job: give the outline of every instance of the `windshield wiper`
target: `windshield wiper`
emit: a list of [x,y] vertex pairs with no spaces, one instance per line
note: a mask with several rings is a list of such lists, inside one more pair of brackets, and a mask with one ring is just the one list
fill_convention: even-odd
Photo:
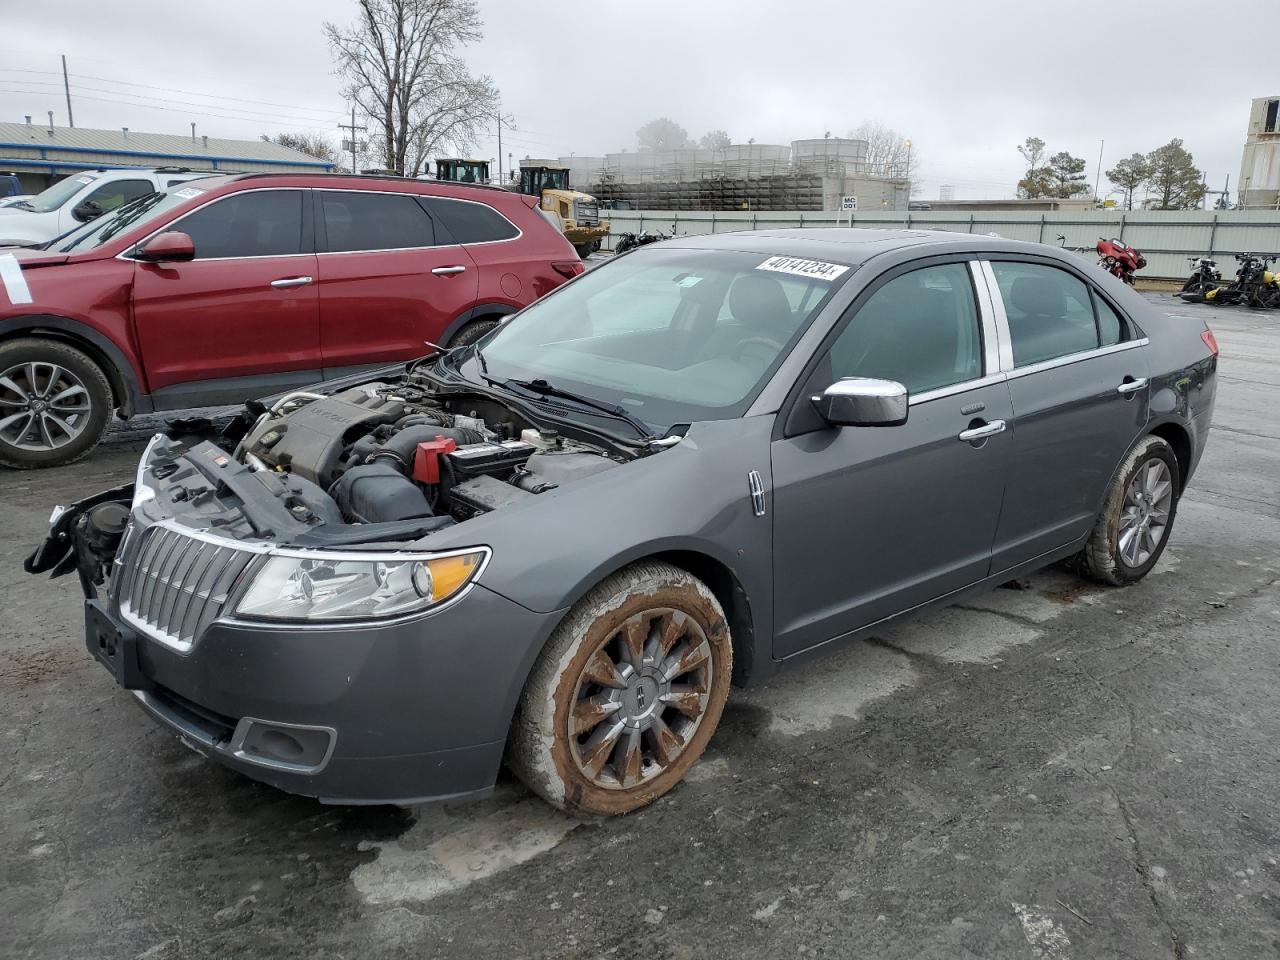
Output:
[[114,222],[110,223],[98,235],[99,244],[106,241],[120,232],[135,221],[144,213],[162,200],[165,195],[161,193],[155,193],[131,201],[132,207],[128,203],[117,210]]
[[605,403],[583,395],[554,386],[544,379],[539,378],[532,380],[509,379],[500,383],[503,388],[516,387],[542,396],[555,397],[572,401],[582,406],[602,412],[629,424],[646,442],[657,439],[648,426],[620,405]]

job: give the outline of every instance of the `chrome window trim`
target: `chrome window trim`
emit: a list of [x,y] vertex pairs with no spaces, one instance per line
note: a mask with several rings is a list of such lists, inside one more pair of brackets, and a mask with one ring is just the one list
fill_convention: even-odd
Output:
[[952,396],[972,390],[1001,383],[1007,381],[1007,375],[1001,371],[975,379],[960,382],[922,392],[908,397],[908,405],[912,406]]
[[[134,243],[116,255],[115,259],[131,262],[146,262],[127,255],[131,251],[139,247],[161,233],[173,230],[177,224],[194,214],[218,202],[249,193],[261,192],[310,191],[312,187],[279,186],[277,187],[261,187],[236,191],[208,199]],[[285,259],[317,256],[314,252],[307,253],[208,258],[197,258],[185,262],[194,263],[268,259]]]
[[1060,357],[1017,368],[1007,372],[1007,379],[1013,380],[1036,373],[1096,358],[1147,346],[1150,342],[1147,337],[1067,355]]
[[998,341],[999,369],[1003,371],[1011,371],[1015,369],[1013,359],[1011,337],[1006,308],[989,260],[984,259],[979,261],[993,307]]

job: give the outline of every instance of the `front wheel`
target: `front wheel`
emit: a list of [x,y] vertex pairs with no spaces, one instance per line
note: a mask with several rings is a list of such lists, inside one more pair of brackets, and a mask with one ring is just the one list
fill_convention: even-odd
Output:
[[532,671],[524,690],[508,746],[507,764],[527,786],[554,805],[571,812],[593,815],[623,814],[648,804],[674,787],[703,752],[718,723],[728,694],[733,661],[730,635],[723,609],[708,588],[688,573],[665,563],[637,563],[605,579],[574,606],[553,634]]
[[1101,513],[1079,558],[1080,569],[1089,578],[1108,585],[1123,586],[1138,582],[1155,566],[1167,544],[1177,510],[1181,479],[1176,456],[1168,443],[1159,437],[1149,436],[1141,441],[1127,457],[1114,477]]
[[453,336],[447,346],[451,349],[468,345],[475,342],[495,328],[499,322],[494,319],[485,319],[472,321],[466,325]]
[[107,428],[113,406],[110,384],[101,368],[81,350],[53,339],[23,338],[0,343],[0,465],[20,470],[69,464],[86,456],[100,441]]

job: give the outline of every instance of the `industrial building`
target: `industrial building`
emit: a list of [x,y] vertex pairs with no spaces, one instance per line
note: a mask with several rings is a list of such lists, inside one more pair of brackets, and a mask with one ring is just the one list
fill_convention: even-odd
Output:
[[1280,97],[1264,97],[1253,100],[1247,132],[1247,139],[1243,151],[1238,193],[1238,207],[1280,209]]
[[330,172],[334,164],[264,140],[237,140],[137,132],[127,129],[103,130],[36,124],[28,116],[25,123],[0,123],[0,171],[17,174],[26,193],[36,193],[62,177],[88,169],[123,167],[179,166],[201,171],[254,172]]
[[790,144],[736,144],[719,150],[691,149],[613,153],[600,157],[578,156],[560,157],[560,163],[570,169],[571,184],[606,202],[625,202],[638,209],[687,210],[837,210],[844,196],[856,196],[859,209],[906,209],[909,192],[908,171],[895,166],[876,166],[867,161],[868,142],[854,139],[825,138],[794,141]]

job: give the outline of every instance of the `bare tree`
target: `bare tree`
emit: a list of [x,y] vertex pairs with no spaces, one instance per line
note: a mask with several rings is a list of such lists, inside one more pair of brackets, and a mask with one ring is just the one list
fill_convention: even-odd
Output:
[[306,132],[298,133],[282,132],[272,137],[262,135],[263,140],[300,152],[317,159],[335,164],[335,167],[340,167],[340,158],[332,143],[321,134]]
[[414,177],[423,171],[433,152],[445,149],[456,153],[472,147],[494,114],[498,93],[489,76],[472,76],[459,52],[461,48],[482,38],[482,25],[476,0],[360,0],[357,20],[345,29],[328,22],[323,26],[336,62],[337,73],[347,81],[346,93],[375,124],[376,154],[386,168]]
[[641,149],[656,150],[667,150],[678,149],[690,146],[691,142],[687,130],[667,117],[661,117],[650,121],[636,131],[637,140]]
[[699,139],[698,146],[702,149],[723,149],[727,147],[731,144],[731,139],[729,135],[725,130],[717,129],[708,132]]
[[1036,137],[1028,137],[1025,142],[1016,148],[1028,165],[1026,173],[1017,186],[1018,196],[1025,199],[1034,199],[1050,195],[1053,186],[1051,173],[1045,159],[1046,144],[1043,139]]
[[909,153],[911,170],[914,180],[922,168],[919,149],[913,145],[909,148],[907,139],[896,130],[877,120],[866,120],[850,133],[850,138],[866,141],[868,145],[867,160],[870,171],[874,173],[902,176],[906,174],[907,157]]

